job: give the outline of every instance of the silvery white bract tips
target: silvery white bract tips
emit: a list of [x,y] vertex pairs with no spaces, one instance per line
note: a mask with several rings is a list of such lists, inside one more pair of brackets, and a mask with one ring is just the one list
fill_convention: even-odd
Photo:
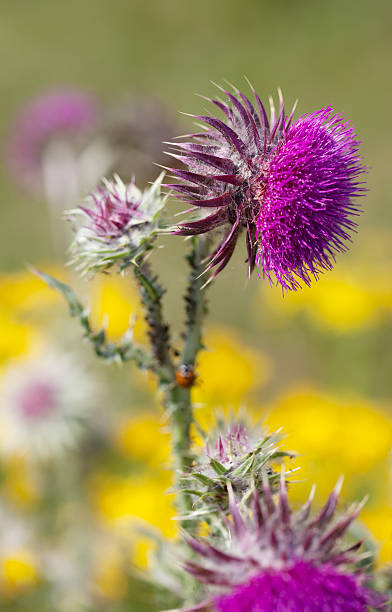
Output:
[[102,186],[89,196],[85,205],[69,212],[68,216],[74,223],[78,220],[75,239],[71,247],[71,262],[81,274],[103,272],[117,264],[121,271],[132,264],[136,265],[151,248],[154,240],[160,228],[159,219],[168,197],[161,194],[161,186],[164,174],[162,173],[151,186],[142,192],[134,183],[124,184],[117,175],[112,181],[104,179]]

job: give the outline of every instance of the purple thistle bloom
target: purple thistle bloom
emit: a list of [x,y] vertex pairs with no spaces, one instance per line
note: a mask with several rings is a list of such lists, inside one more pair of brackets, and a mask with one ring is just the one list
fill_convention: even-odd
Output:
[[210,256],[207,270],[213,270],[211,279],[226,266],[234,251],[239,236],[245,229],[249,275],[257,265],[270,280],[275,279],[285,289],[295,289],[300,286],[298,279],[310,285],[311,276],[317,277],[319,272],[332,267],[335,252],[347,250],[344,242],[350,239],[349,231],[356,227],[351,217],[360,212],[351,204],[351,198],[362,195],[363,189],[357,179],[364,168],[361,164],[353,128],[329,107],[292,122],[293,112],[286,118],[282,96],[278,117],[271,100],[270,120],[257,93],[252,89],[257,105],[257,110],[247,97],[234,87],[234,94],[222,89],[229,102],[207,98],[225,114],[225,121],[215,117],[192,115],[208,126],[205,131],[188,135],[189,142],[171,143],[176,152],[169,154],[188,165],[188,170],[171,170],[180,183],[167,185],[177,192],[177,197],[208,213],[199,218],[181,223],[174,233],[185,236],[196,235],[220,229],[223,235],[217,247]]
[[369,605],[381,609],[385,599],[364,585],[365,578],[357,564],[363,558],[358,552],[360,542],[345,547],[339,543],[349,526],[359,514],[363,504],[359,504],[344,515],[334,520],[341,482],[338,483],[325,504],[316,516],[310,517],[314,489],[307,502],[296,512],[291,511],[288,501],[284,473],[282,472],[280,491],[276,501],[266,478],[260,493],[254,493],[252,509],[242,513],[231,490],[229,490],[229,512],[231,520],[226,519],[227,533],[225,547],[214,542],[187,537],[188,544],[203,560],[201,565],[189,560],[184,568],[208,587],[209,599],[204,602],[186,610],[189,612],[213,607],[218,612],[334,612],[366,612]]
[[369,604],[376,605],[380,602],[380,598],[361,585],[357,577],[350,574],[337,571],[332,565],[316,566],[310,563],[300,561],[286,569],[265,571],[251,579],[248,583],[237,588],[229,595],[219,597],[216,601],[215,606],[216,612],[282,612],[367,612]]
[[81,90],[65,89],[48,93],[34,100],[25,107],[15,124],[11,135],[8,150],[9,163],[15,177],[28,187],[36,189],[39,182],[41,159],[44,150],[53,138],[77,138],[83,130],[89,129],[97,119],[98,113],[98,108],[95,100]]

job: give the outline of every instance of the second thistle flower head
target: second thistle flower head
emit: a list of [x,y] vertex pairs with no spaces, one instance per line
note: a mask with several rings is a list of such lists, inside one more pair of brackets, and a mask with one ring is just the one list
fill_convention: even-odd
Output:
[[361,542],[350,545],[343,545],[340,540],[360,511],[362,504],[358,505],[339,518],[335,518],[339,489],[339,483],[323,507],[315,517],[310,516],[312,493],[305,505],[294,513],[288,502],[284,475],[282,471],[281,487],[276,501],[266,479],[261,495],[254,493],[253,508],[243,513],[231,490],[229,512],[232,520],[227,520],[227,537],[225,542],[204,540],[187,537],[188,544],[201,560],[199,564],[193,560],[187,562],[185,568],[201,582],[207,585],[207,601],[187,610],[213,610],[217,612],[306,612],[366,612],[371,605],[376,610],[383,609],[384,598],[367,587],[358,562],[363,558],[358,552]]
[[299,288],[301,281],[308,285],[321,271],[332,268],[334,253],[346,250],[345,244],[350,238],[350,231],[356,227],[352,217],[359,213],[351,199],[363,193],[358,177],[364,170],[358,154],[358,143],[353,129],[343,117],[327,107],[292,122],[293,113],[286,117],[282,97],[278,116],[270,100],[271,112],[269,117],[257,93],[253,90],[256,106],[241,92],[233,87],[233,93],[221,88],[227,100],[209,100],[224,114],[224,120],[213,116],[194,116],[206,125],[205,131],[189,135],[188,142],[174,143],[175,152],[170,154],[189,166],[187,170],[173,169],[173,174],[182,182],[169,186],[178,192],[178,196],[197,208],[203,215],[180,224],[175,233],[186,236],[200,234],[220,229],[222,237],[215,251],[211,254],[208,269],[213,270],[212,278],[227,265],[234,251],[239,235],[245,230],[249,273],[257,266],[270,281],[276,281],[286,290]]
[[138,189],[134,183],[124,184],[117,175],[113,181],[103,180],[103,187],[99,187],[89,198],[86,206],[82,206],[70,212],[70,219],[82,218],[82,222],[78,225],[75,238],[71,250],[73,254],[71,261],[83,274],[104,271],[117,264],[123,269],[130,265],[138,262],[151,247],[159,229],[159,218],[167,198],[161,195],[161,186],[163,175],[162,173],[152,185],[143,192]]

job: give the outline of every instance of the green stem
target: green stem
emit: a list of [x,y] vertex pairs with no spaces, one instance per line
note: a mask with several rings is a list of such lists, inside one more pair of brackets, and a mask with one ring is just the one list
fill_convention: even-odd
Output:
[[[195,237],[192,241],[192,250],[187,259],[191,267],[188,289],[185,297],[186,305],[186,324],[184,337],[185,341],[180,363],[194,368],[198,353],[202,347],[202,325],[204,316],[206,312],[206,293],[201,288],[204,282],[200,275],[204,269],[203,261],[207,255],[208,243],[204,237]],[[180,491],[178,495],[178,506],[181,514],[188,514],[192,509],[192,499],[190,495],[181,491],[183,475],[187,472],[192,464],[193,458],[191,450],[191,426],[193,419],[193,413],[191,397],[191,387],[186,388],[177,384],[168,391],[168,400],[172,421],[172,430],[173,452],[175,463],[175,475],[177,487]],[[180,523],[184,529],[192,530],[192,522],[185,519]]]
[[159,284],[156,277],[152,273],[149,265],[145,262],[141,267],[134,267],[134,274],[139,284],[141,291],[141,298],[146,310],[145,318],[149,328],[148,332],[154,360],[158,366],[155,370],[161,385],[174,382],[175,376],[174,366],[170,352],[170,338],[169,327],[163,318],[162,303],[162,297],[166,291]]

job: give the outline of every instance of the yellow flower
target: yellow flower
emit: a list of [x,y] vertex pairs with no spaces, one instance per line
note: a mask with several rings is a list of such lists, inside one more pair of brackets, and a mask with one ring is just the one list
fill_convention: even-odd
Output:
[[111,600],[118,600],[123,598],[127,592],[127,575],[125,565],[124,553],[116,545],[110,545],[106,543],[104,546],[99,546],[95,553],[94,557],[96,561],[92,577],[93,587],[99,597]]
[[37,344],[38,334],[34,327],[20,322],[11,315],[0,309],[0,365],[4,364],[8,360],[25,354],[31,350]]
[[[58,294],[50,288],[30,270],[25,270],[13,274],[3,275],[0,278],[0,303],[4,309],[14,312],[21,312],[32,311],[44,307],[50,306],[57,301],[60,301]],[[51,267],[43,266],[46,271],[57,278],[63,279],[65,275],[63,270]]]
[[148,569],[150,564],[150,560],[151,556],[156,549],[156,544],[151,538],[140,536],[138,536],[135,540],[133,544],[132,556],[131,558],[133,565],[140,569],[144,570]]
[[200,354],[198,368],[199,379],[194,389],[193,398],[196,403],[204,403],[218,405],[230,404],[234,406],[240,404],[246,393],[260,387],[268,379],[270,372],[270,364],[267,358],[261,353],[243,344],[231,330],[221,327],[217,327],[210,330],[204,338],[205,349]]
[[5,468],[5,472],[3,484],[4,492],[10,501],[18,506],[25,507],[31,506],[38,498],[38,489],[37,482],[31,467],[27,463],[25,457],[13,457],[7,461]]
[[120,530],[124,527],[129,531],[129,523],[136,525],[141,521],[145,521],[161,530],[166,537],[174,537],[177,533],[177,526],[173,518],[175,514],[173,496],[168,494],[167,490],[171,483],[169,476],[165,474],[160,477],[140,474],[136,477],[112,477],[104,476],[98,479],[93,485],[92,497],[95,507],[102,522],[106,525]]
[[380,565],[392,562],[392,505],[384,505],[377,507],[363,510],[360,516],[361,521],[366,525],[380,545],[380,549],[378,557],[378,564]]
[[293,315],[302,310],[314,321],[322,327],[339,332],[352,332],[375,323],[381,318],[383,310],[387,307],[392,292],[391,283],[387,284],[385,275],[378,276],[371,274],[373,282],[369,283],[369,275],[366,276],[362,273],[345,272],[340,269],[321,276],[318,282],[310,288],[306,287],[296,292],[290,292],[283,297],[281,291],[262,288],[262,299],[267,300],[274,309],[287,316]]
[[170,435],[163,430],[163,426],[160,420],[159,412],[155,413],[143,413],[137,416],[127,419],[120,424],[115,435],[115,445],[122,453],[129,457],[154,466],[168,465],[170,457]]
[[21,549],[15,551],[11,554],[0,556],[0,589],[9,596],[17,593],[36,584],[39,577],[37,560],[29,551]]
[[133,317],[137,317],[134,330],[136,341],[142,341],[145,336],[145,326],[142,309],[138,295],[133,286],[130,278],[123,278],[114,276],[96,277],[92,284],[92,296],[91,319],[94,327],[98,329],[105,325],[109,339],[114,340],[118,340],[128,329]]
[[302,467],[298,477],[307,481],[292,486],[292,494],[302,496],[313,482],[317,483],[319,493],[324,496],[330,491],[340,474],[346,474],[346,490],[354,491],[360,488],[360,482],[367,474],[383,465],[388,457],[392,443],[392,419],[377,407],[361,399],[351,400],[344,400],[321,394],[311,388],[295,389],[278,399],[272,407],[266,421],[269,428],[273,431],[283,426],[284,448],[296,451],[300,454],[297,463]]

